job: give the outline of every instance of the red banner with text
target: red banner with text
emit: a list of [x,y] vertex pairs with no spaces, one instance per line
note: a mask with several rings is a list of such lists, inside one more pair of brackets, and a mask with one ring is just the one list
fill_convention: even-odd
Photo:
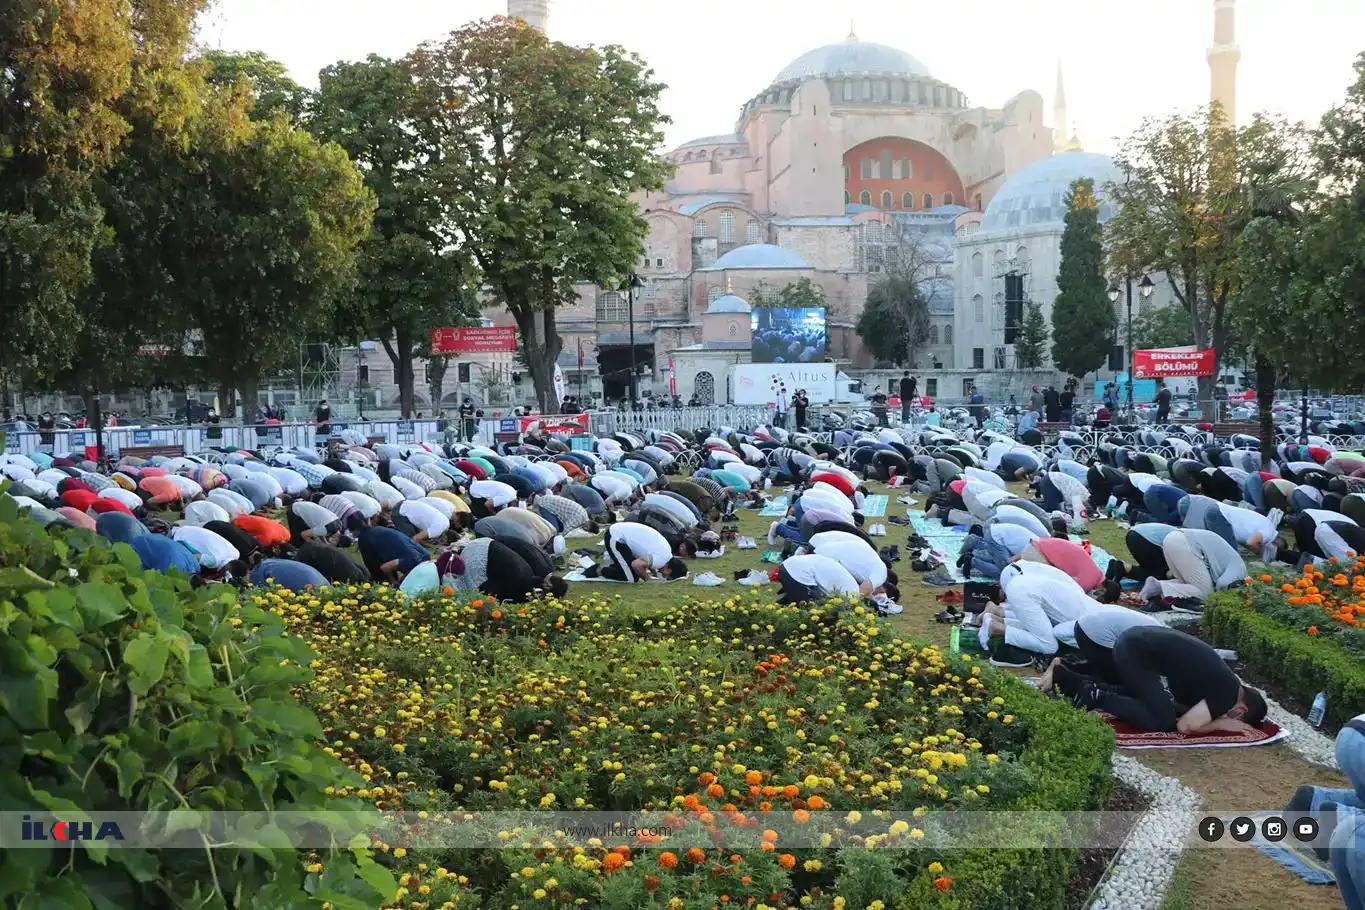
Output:
[[442,355],[480,353],[510,353],[516,351],[516,329],[512,327],[446,327],[432,329],[431,347],[434,354]]
[[523,433],[528,432],[532,426],[538,426],[541,433],[574,435],[587,433],[589,426],[589,415],[585,414],[575,415],[539,415],[520,418],[520,428]]
[[1134,350],[1134,378],[1188,377],[1213,376],[1215,371],[1215,353],[1213,349],[1193,350],[1164,349]]

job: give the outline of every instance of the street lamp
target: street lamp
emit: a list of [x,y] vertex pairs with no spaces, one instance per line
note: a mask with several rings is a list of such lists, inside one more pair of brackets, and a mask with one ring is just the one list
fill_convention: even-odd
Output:
[[[1134,405],[1134,380],[1135,358],[1132,337],[1132,280],[1130,276],[1126,280],[1126,343],[1128,374],[1127,391],[1127,411],[1130,420],[1135,412]],[[1150,298],[1156,287],[1148,275],[1144,275],[1139,285],[1140,296],[1144,299]],[[1111,303],[1116,303],[1121,295],[1120,288],[1112,283],[1107,293]]]
[[635,291],[645,286],[637,274],[633,273],[622,284],[620,290],[628,292],[628,312],[630,355],[630,398],[632,410],[636,407],[638,402],[637,389],[637,371],[634,326],[634,312],[633,308]]

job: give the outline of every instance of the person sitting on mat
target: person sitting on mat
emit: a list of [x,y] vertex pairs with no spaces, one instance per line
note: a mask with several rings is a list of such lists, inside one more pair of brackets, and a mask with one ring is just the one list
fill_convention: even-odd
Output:
[[1311,814],[1320,821],[1320,830],[1332,832],[1329,847],[1315,847],[1314,852],[1322,859],[1330,861],[1347,908],[1360,908],[1365,894],[1365,713],[1351,719],[1340,729],[1335,742],[1335,760],[1350,785],[1346,788],[1332,788],[1308,785],[1300,786],[1284,809],[1285,813]]
[[1244,685],[1211,646],[1185,633],[1162,626],[1137,625],[1117,636],[1112,651],[1114,668],[1120,684],[1114,685],[1077,673],[1055,659],[1039,683],[1043,687],[1055,687],[1078,708],[1104,710],[1122,721],[1144,730],[1192,735],[1221,732],[1244,733],[1263,722],[1267,710],[1264,698],[1258,690]]

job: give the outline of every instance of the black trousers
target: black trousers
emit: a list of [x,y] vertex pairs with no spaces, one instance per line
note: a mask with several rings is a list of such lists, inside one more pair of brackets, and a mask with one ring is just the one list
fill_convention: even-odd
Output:
[[804,585],[794,580],[784,566],[779,565],[778,572],[778,580],[780,588],[779,602],[786,604],[793,604],[805,602],[818,601],[822,599],[821,591],[813,587]]
[[1063,664],[1054,671],[1054,683],[1064,695],[1072,696],[1088,682],[1098,683],[1101,687],[1086,706],[1105,710],[1120,720],[1145,730],[1156,731],[1175,730],[1177,718],[1174,700],[1163,684],[1161,675],[1145,666],[1134,648],[1127,647],[1121,635],[1112,652],[1116,684],[1107,684],[1102,679],[1081,674]]
[[1122,683],[1114,661],[1112,650],[1097,644],[1085,634],[1078,623],[1075,627],[1075,637],[1078,650],[1085,661],[1088,675],[1114,685]]
[[1127,533],[1125,542],[1134,559],[1134,563],[1128,570],[1128,577],[1144,582],[1149,577],[1164,579],[1169,575],[1169,568],[1162,547],[1150,541],[1135,530],[1131,529]]

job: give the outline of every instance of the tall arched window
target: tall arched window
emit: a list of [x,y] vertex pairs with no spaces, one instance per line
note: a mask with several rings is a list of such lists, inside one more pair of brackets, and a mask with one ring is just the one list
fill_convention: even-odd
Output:
[[852,199],[850,191],[846,189],[844,195],[846,205],[851,204],[851,199]]
[[944,325],[943,334],[943,339],[945,344],[951,345],[953,342],[953,325],[950,323]]
[[891,209],[893,206],[893,197],[891,191],[883,191],[881,199],[881,207],[884,209]]
[[902,208],[909,210],[914,210],[914,194],[910,192],[903,193],[902,204]]
[[984,323],[985,316],[984,313],[984,301],[983,296],[978,294],[973,297],[973,304],[974,318],[975,322],[979,324]]
[[597,317],[598,321],[617,322],[627,321],[628,316],[628,308],[626,299],[621,293],[614,291],[607,291],[599,294],[597,301]]
[[[763,238],[763,225],[757,221],[750,221],[747,226],[746,233],[746,243],[751,244],[761,243]],[[845,195],[847,204],[848,198],[848,193],[846,190]]]
[[939,333],[937,325],[931,325],[929,328],[929,344],[934,345],[939,344]]
[[733,243],[735,235],[735,223],[734,212],[727,210],[721,212],[718,217],[718,238],[721,243]]
[[871,204],[871,195],[869,190],[865,189],[861,191],[859,200],[860,204],[870,206]]
[[954,198],[953,193],[949,192],[944,194],[944,205],[954,205]]
[[923,208],[927,210],[932,209],[934,206],[933,196],[929,193],[925,193],[923,196]]
[[1027,263],[1029,259],[1029,252],[1026,246],[1020,245],[1016,251],[1016,259],[1022,263]]
[[996,275],[1000,275],[1004,273],[1006,264],[1006,255],[1003,249],[997,249],[994,254],[993,263]]
[[977,278],[983,277],[984,269],[984,258],[981,252],[978,251],[972,255],[972,277]]
[[709,226],[704,220],[698,219],[694,221],[693,232],[693,236],[697,238],[704,238],[709,236]]

